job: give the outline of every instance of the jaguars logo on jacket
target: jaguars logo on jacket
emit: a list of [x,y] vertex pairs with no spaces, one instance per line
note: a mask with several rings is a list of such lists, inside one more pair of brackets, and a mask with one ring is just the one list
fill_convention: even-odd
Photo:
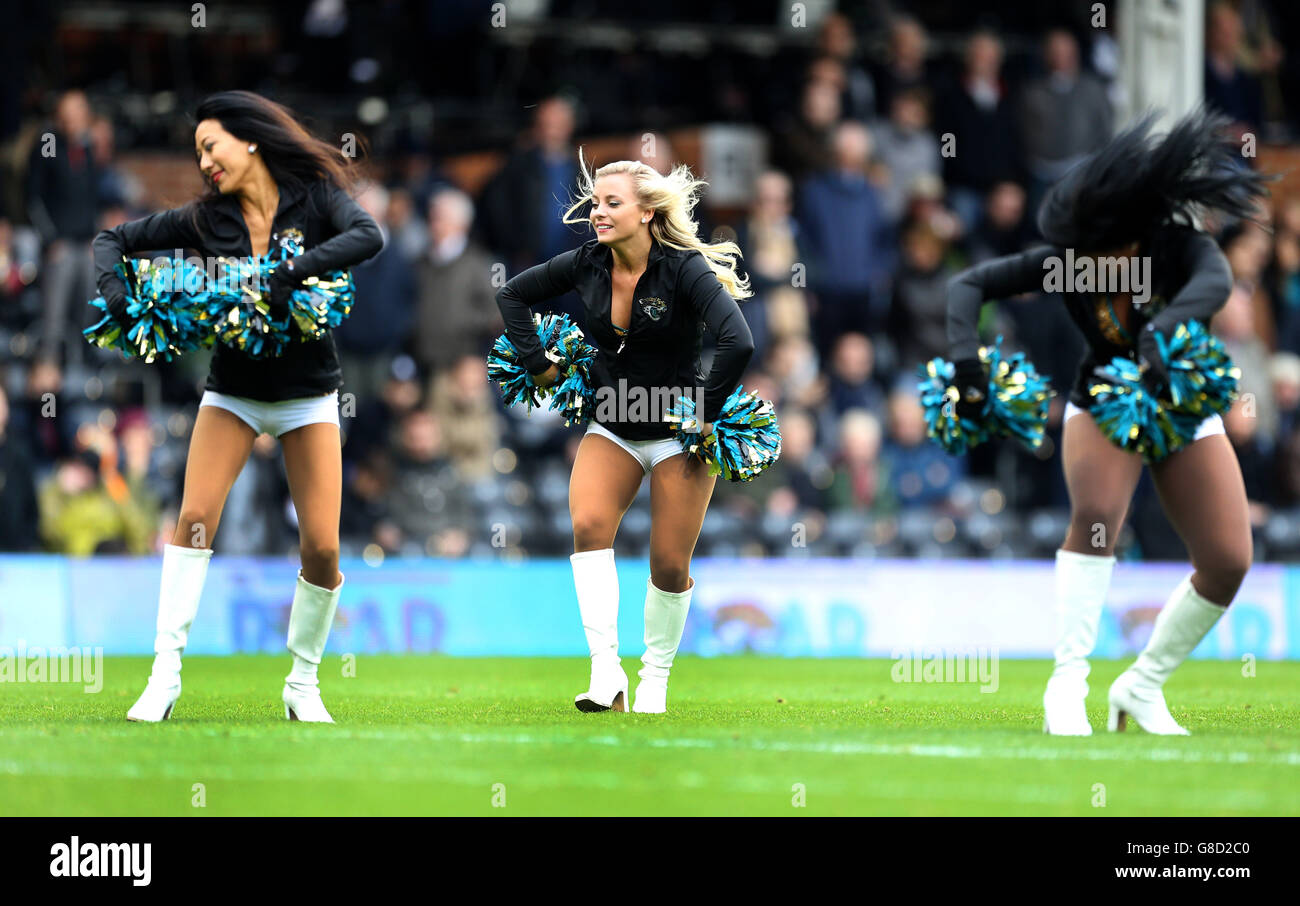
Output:
[[653,321],[659,321],[666,311],[667,307],[667,303],[662,299],[651,297],[638,300],[644,314]]

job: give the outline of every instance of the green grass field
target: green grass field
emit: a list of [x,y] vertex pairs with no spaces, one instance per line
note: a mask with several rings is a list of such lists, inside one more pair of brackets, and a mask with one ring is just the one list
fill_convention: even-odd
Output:
[[[0,815],[545,815],[549,814],[978,815],[1223,815],[1300,813],[1300,663],[1259,663],[1256,677],[1244,678],[1239,663],[1195,661],[1183,665],[1166,688],[1173,714],[1194,733],[1189,739],[1106,733],[1105,689],[1127,662],[1094,662],[1091,697],[1092,738],[1052,738],[1042,735],[1040,696],[1050,665],[1043,661],[1001,661],[998,692],[982,695],[976,685],[892,683],[889,660],[794,660],[751,657],[678,659],[666,716],[577,712],[571,697],[585,687],[586,659],[457,659],[433,656],[360,656],[354,677],[342,678],[339,656],[322,664],[322,687],[336,726],[284,722],[278,696],[288,657],[186,658],[185,691],[170,722],[157,725],[130,724],[123,719],[149,671],[147,658],[107,658],[102,692],[88,695],[74,685],[8,684],[0,687]],[[203,808],[195,807],[195,784],[202,784]]]

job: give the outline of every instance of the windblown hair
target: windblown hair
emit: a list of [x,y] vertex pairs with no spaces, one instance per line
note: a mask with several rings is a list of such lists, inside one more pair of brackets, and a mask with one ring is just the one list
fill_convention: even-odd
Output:
[[[193,116],[194,125],[208,119],[218,120],[224,129],[241,141],[256,143],[271,176],[278,186],[292,185],[301,188],[320,179],[349,191],[353,190],[359,175],[354,160],[343,153],[342,149],[313,135],[289,108],[249,91],[231,90],[210,95],[199,104]],[[196,200],[195,209],[222,196],[217,187],[205,178],[206,191]]]
[[625,160],[609,163],[592,172],[579,150],[580,196],[563,214],[563,223],[570,224],[589,222],[579,211],[595,198],[595,182],[599,177],[626,172],[633,177],[638,206],[655,212],[648,225],[652,238],[661,244],[682,250],[700,252],[722,285],[733,298],[742,300],[752,295],[747,277],[740,276],[737,269],[741,251],[734,241],[707,243],[698,237],[698,225],[691,215],[707,182],[695,178],[687,166],[678,164],[666,177],[645,163]]
[[1116,249],[1148,236],[1156,229],[1176,219],[1191,223],[1209,211],[1220,211],[1241,219],[1253,218],[1255,198],[1268,194],[1264,184],[1273,178],[1244,167],[1237,147],[1223,135],[1229,119],[1201,108],[1180,119],[1165,136],[1149,135],[1157,115],[1151,112],[1072,169],[1047,192],[1038,213],[1038,226],[1044,238],[1053,245],[1094,252]]

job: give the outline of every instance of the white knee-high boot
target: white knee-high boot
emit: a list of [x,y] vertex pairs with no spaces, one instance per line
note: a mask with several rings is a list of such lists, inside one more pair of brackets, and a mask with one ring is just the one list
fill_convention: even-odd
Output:
[[1179,583],[1157,617],[1147,644],[1134,664],[1120,675],[1109,689],[1109,730],[1124,730],[1127,716],[1131,716],[1149,733],[1165,735],[1190,735],[1169,713],[1161,688],[1172,673],[1190,654],[1226,611],[1226,607],[1211,602],[1195,590],[1188,575]]
[[642,658],[643,668],[639,671],[640,681],[637,687],[633,711],[639,713],[665,713],[667,682],[683,633],[695,584],[690,578],[690,585],[685,591],[674,593],[661,591],[648,579],[645,606],[645,637],[646,651]]
[[628,680],[618,655],[618,632],[617,625],[619,589],[613,548],[574,553],[570,558],[578,603],[591,658],[589,690],[575,697],[575,707],[584,712],[613,710],[624,712],[628,710]]
[[1054,669],[1044,695],[1045,731],[1054,735],[1092,735],[1086,713],[1087,679],[1090,669],[1087,658],[1095,647],[1100,619],[1115,563],[1115,557],[1088,555],[1058,549],[1056,556],[1055,575],[1057,622]]
[[128,712],[127,720],[146,722],[157,722],[168,718],[181,692],[181,657],[187,643],[190,628],[196,615],[208,567],[213,551],[167,544],[164,548],[154,649],[156,654],[146,689]]
[[340,572],[339,584],[331,590],[306,582],[300,570],[290,615],[287,645],[293,656],[293,666],[286,680],[282,695],[286,718],[300,721],[334,723],[321,699],[317,675],[344,582],[344,577]]

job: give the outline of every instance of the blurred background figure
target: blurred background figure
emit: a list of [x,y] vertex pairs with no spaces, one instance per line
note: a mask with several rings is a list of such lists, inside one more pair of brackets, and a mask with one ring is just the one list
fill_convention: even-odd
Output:
[[800,200],[800,225],[810,260],[809,285],[817,299],[812,328],[818,350],[825,356],[835,337],[846,331],[873,332],[883,327],[883,293],[892,255],[893,232],[880,190],[867,179],[867,165],[873,149],[871,133],[861,123],[847,122],[838,125],[834,139],[834,167],[812,177],[802,188]]
[[430,200],[428,214],[430,246],[417,265],[417,294],[414,336],[412,352],[418,365],[428,373],[447,368],[467,350],[482,349],[484,355],[503,327],[494,299],[493,262],[470,237],[474,216],[474,204],[465,193],[449,188],[436,192]]
[[99,230],[100,195],[103,163],[96,156],[92,133],[92,112],[85,93],[72,89],[57,97],[49,132],[42,134],[29,156],[27,185],[28,213],[31,224],[38,230],[44,247],[42,308],[44,320],[40,336],[40,355],[59,365],[68,353],[80,359],[85,346],[75,334],[85,313],[79,306],[96,294],[89,242]]
[[1078,40],[1066,29],[1055,29],[1048,32],[1043,41],[1044,74],[1026,84],[1021,101],[1021,135],[1031,181],[1030,206],[1035,211],[1046,188],[1085,156],[1103,146],[1111,136],[1114,114],[1104,87],[1096,77],[1080,68]]
[[973,34],[966,42],[962,72],[942,89],[935,117],[935,131],[941,135],[951,135],[956,147],[943,157],[943,178],[949,189],[949,201],[968,232],[977,227],[984,204],[984,197],[995,185],[1024,178],[1021,147],[1017,139],[1017,113],[1003,76],[1003,46],[995,32],[981,30]]
[[410,333],[415,305],[415,280],[413,267],[404,257],[388,226],[390,192],[372,181],[363,185],[357,195],[358,204],[375,220],[384,236],[384,247],[376,256],[352,269],[359,305],[334,332],[345,380],[344,392],[367,398],[378,392],[393,357],[400,351]]

